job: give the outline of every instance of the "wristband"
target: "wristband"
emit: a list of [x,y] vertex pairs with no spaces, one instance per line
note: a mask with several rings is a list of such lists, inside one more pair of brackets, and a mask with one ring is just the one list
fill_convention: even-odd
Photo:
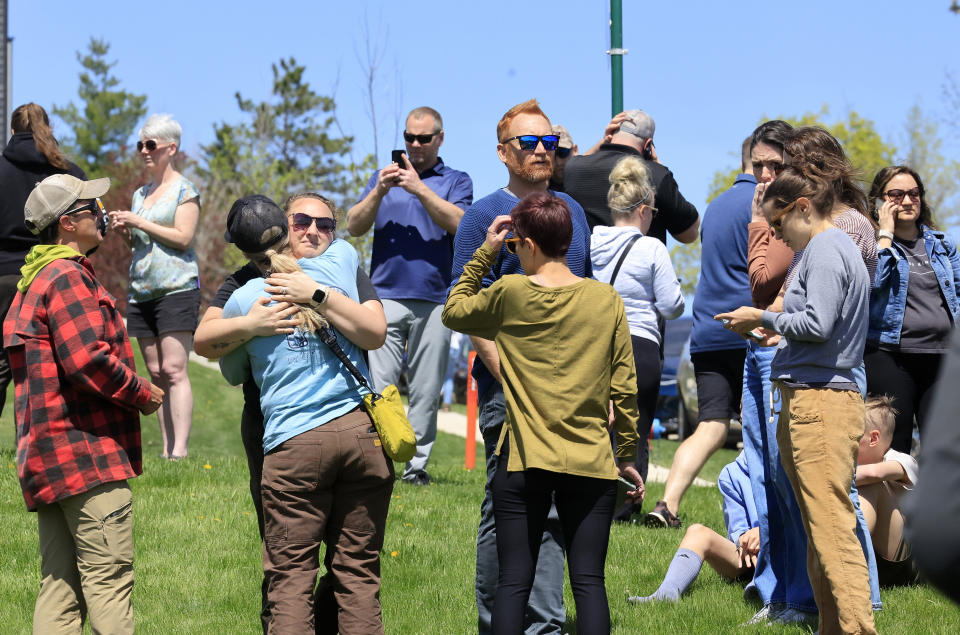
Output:
[[878,238],[886,238],[892,241],[894,240],[894,234],[889,231],[881,229],[877,233]]

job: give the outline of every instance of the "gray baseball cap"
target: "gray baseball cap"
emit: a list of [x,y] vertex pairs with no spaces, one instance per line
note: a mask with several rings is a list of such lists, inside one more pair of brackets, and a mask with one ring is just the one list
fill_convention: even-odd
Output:
[[627,119],[621,123],[619,130],[621,132],[631,134],[639,138],[645,139],[654,137],[655,129],[655,124],[653,118],[642,110],[637,109],[627,110]]
[[564,148],[572,148],[574,144],[573,143],[572,138],[566,128],[561,125],[552,125],[552,133],[560,138],[559,139],[558,146]]
[[106,178],[84,181],[68,174],[55,174],[44,179],[36,185],[26,201],[24,209],[25,225],[35,236],[56,221],[79,200],[95,199],[106,194],[110,186],[110,179]]

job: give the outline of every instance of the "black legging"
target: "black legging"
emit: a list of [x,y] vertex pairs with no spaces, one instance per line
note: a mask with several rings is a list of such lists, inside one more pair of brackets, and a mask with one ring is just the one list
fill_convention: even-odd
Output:
[[649,463],[649,437],[659,396],[660,382],[663,363],[660,345],[648,339],[631,335],[637,379],[637,402],[639,414],[637,426],[638,440],[635,466],[645,483],[647,478]]
[[864,356],[867,378],[867,388],[870,395],[888,395],[894,398],[894,406],[898,411],[891,448],[906,453],[910,452],[912,441],[913,423],[915,418],[922,435],[923,425],[943,357],[941,353],[904,353],[868,348]]
[[[522,633],[525,611],[533,582],[544,527],[552,499],[555,503],[564,536],[571,587],[576,604],[578,633],[602,634],[610,632],[610,618],[605,589],[604,570],[610,528],[616,494],[616,481],[572,475],[537,469],[511,472],[497,468],[491,484],[497,539],[499,578],[492,618],[492,632],[497,635]],[[505,440],[498,460],[505,469],[509,449]]]

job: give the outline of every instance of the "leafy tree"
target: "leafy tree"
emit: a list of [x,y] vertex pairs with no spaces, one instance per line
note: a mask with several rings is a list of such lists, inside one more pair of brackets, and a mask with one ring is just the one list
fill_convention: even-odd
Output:
[[[873,177],[879,169],[893,163],[896,152],[895,146],[883,140],[877,131],[873,122],[850,110],[846,117],[826,124],[830,108],[824,104],[818,113],[809,112],[797,117],[775,116],[796,127],[803,126],[819,126],[830,132],[842,145],[849,159],[860,175],[865,191],[869,189]],[[671,257],[675,268],[683,283],[684,292],[690,294],[695,291],[700,265],[700,241],[691,244],[674,246],[671,250]],[[707,202],[711,201],[718,195],[730,187],[741,169],[737,166],[718,170],[715,174],[708,193]],[[769,119],[765,117],[757,125]],[[940,144],[934,140],[936,149]]]
[[71,138],[65,140],[66,149],[91,178],[102,176],[107,165],[116,161],[116,157],[120,156],[137,123],[146,113],[146,95],[138,95],[119,89],[120,80],[111,74],[111,69],[117,64],[106,59],[110,46],[105,40],[91,38],[86,55],[78,50],[76,56],[83,69],[79,76],[80,86],[78,92],[80,104],[71,103],[66,106],[54,106],[53,113],[65,122],[72,132]]
[[[290,57],[272,65],[273,81],[271,99],[257,103],[236,93],[237,103],[246,120],[239,123],[221,123],[214,126],[215,140],[201,149],[201,160],[196,172],[207,193],[206,208],[216,210],[215,219],[222,231],[227,210],[235,199],[248,194],[263,194],[282,204],[288,196],[301,191],[315,191],[331,198],[341,209],[355,198],[364,184],[364,178],[375,165],[372,155],[357,164],[349,159],[354,138],[336,133],[336,105],[334,99],[317,94],[304,79],[305,68]],[[236,263],[240,257],[235,251],[228,259]]]
[[925,186],[925,199],[933,210],[938,223],[945,227],[960,224],[960,188],[957,183],[960,179],[960,161],[946,159],[941,152],[942,142],[938,133],[940,126],[923,112],[918,104],[909,111],[905,128],[905,150],[899,162],[910,167],[920,174]]

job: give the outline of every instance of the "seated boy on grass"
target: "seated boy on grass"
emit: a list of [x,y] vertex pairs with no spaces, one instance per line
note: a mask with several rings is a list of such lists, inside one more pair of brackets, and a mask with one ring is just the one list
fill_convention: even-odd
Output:
[[726,538],[704,525],[694,524],[689,527],[672,560],[662,583],[655,593],[647,597],[631,596],[628,601],[634,603],[643,603],[653,601],[676,601],[695,582],[704,560],[722,577],[733,580],[739,579],[752,580],[756,558],[760,544],[758,520],[745,457],[741,451],[735,461],[725,466],[718,479],[718,485],[723,499],[724,518],[728,533]]
[[866,402],[865,430],[858,451],[856,480],[861,506],[877,557],[878,578],[881,586],[889,586],[911,584],[917,582],[917,571],[911,557],[911,549],[903,534],[904,518],[900,508],[901,497],[916,485],[918,463],[912,456],[890,449],[895,422],[896,411],[889,396],[869,397]]

